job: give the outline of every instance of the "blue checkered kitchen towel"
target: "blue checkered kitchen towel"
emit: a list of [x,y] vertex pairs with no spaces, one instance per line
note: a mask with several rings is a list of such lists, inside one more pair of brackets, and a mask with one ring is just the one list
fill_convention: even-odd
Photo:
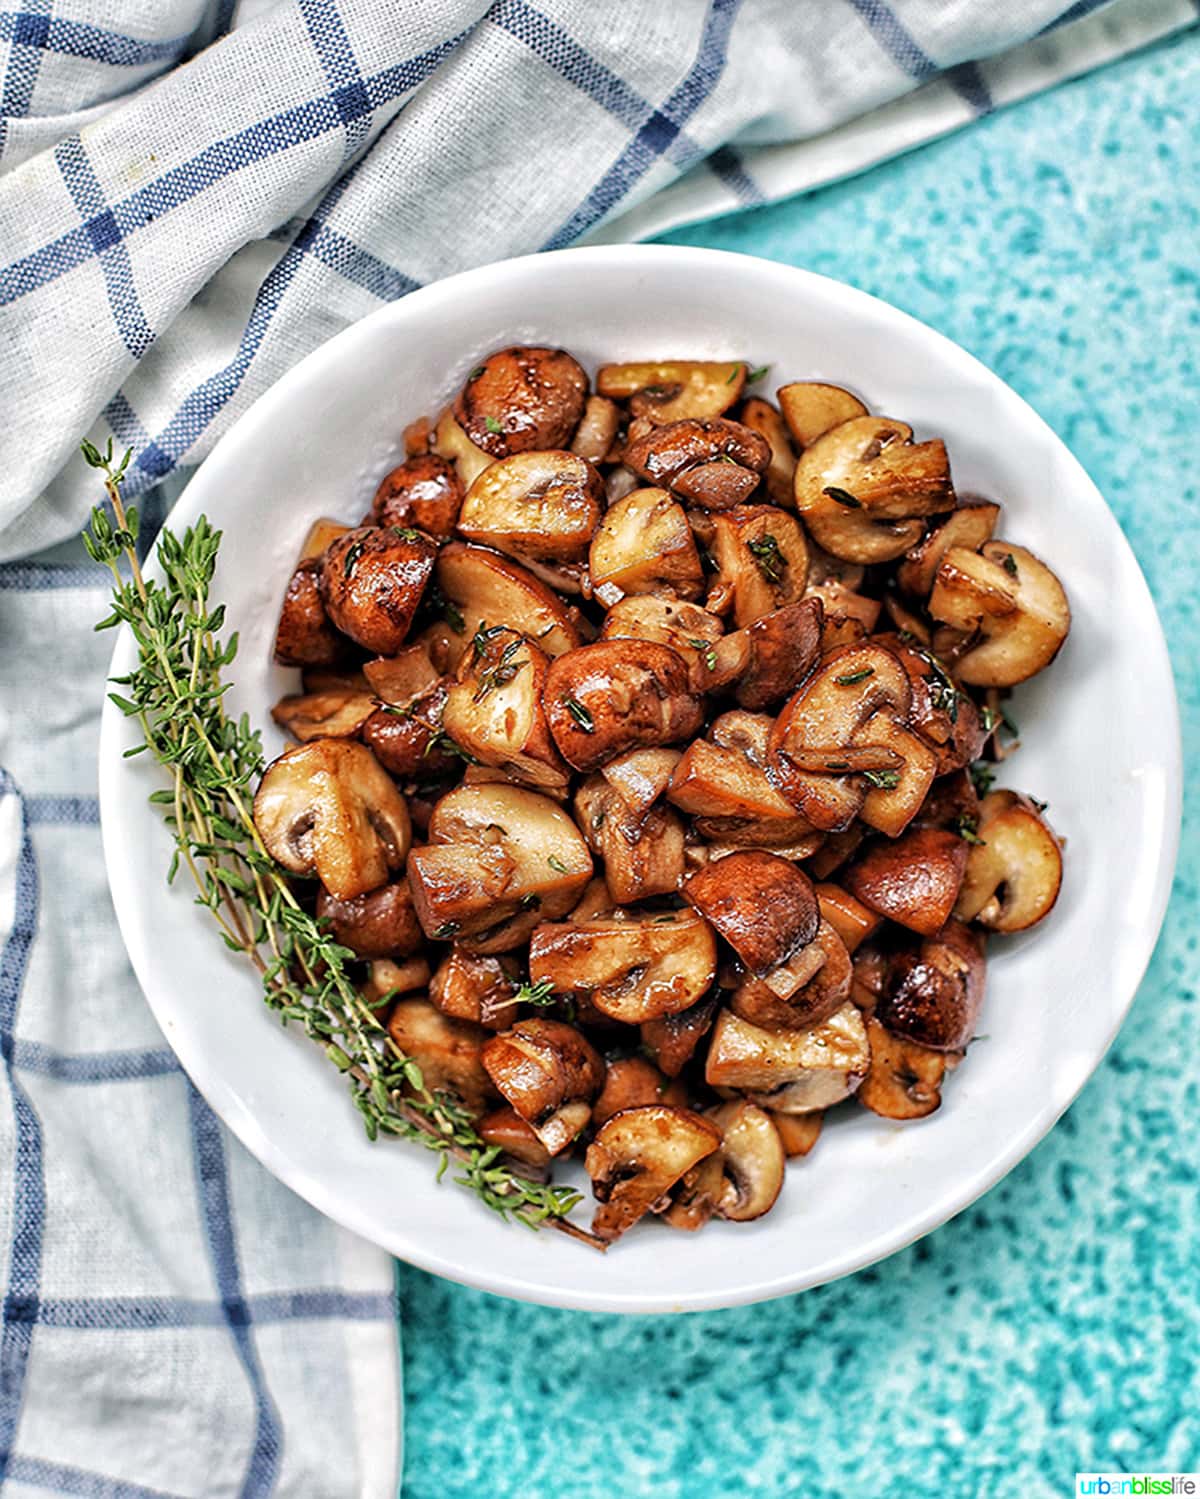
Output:
[[110,639],[90,632],[104,610],[102,581],[71,544],[96,490],[74,454],[81,434],[134,447],[130,486],[153,515],[237,414],[298,358],[353,320],[432,278],[505,255],[593,239],[630,238],[830,181],[1196,21],[1194,0],[653,0],[273,0],[12,0],[0,13],[0,853],[0,1295],[0,1489],[5,1495],[386,1497],[395,1491],[400,1397],[388,1260],[323,1220],[263,1173],[218,1123],[175,1063],[136,989],[115,929],[101,863],[95,798],[97,714]]

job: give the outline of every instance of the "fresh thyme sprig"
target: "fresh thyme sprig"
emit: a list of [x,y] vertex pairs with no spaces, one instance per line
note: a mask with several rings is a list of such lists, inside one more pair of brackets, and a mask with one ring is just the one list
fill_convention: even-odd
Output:
[[197,886],[197,903],[211,912],[229,949],[244,955],[260,973],[266,1003],[286,1022],[298,1023],[346,1077],[369,1138],[392,1134],[438,1153],[438,1178],[455,1162],[455,1179],[488,1207],[531,1228],[545,1223],[602,1248],[601,1243],[566,1219],[581,1196],[571,1189],[529,1178],[478,1135],[470,1117],[453,1096],[428,1088],[417,1061],[399,1048],[356,984],[348,968],[356,956],[299,902],[285,871],[270,857],[251,818],[253,787],[263,768],[262,742],[244,714],[235,720],[225,710],[226,670],[237,656],[236,632],[223,642],[224,608],[209,601],[221,536],[202,515],[180,538],[164,528],[157,544],[164,582],[145,578],[137,557],[138,515],[122,501],[121,488],[131,451],[115,462],[111,440],[103,452],[87,441],[81,445],[86,462],[102,473],[112,515],[98,505],[82,538],[88,553],[113,574],[112,611],[96,629],[128,625],[137,646],[137,664],[110,695],[117,708],[139,723],[144,740],[125,754],[150,753],[168,775],[171,784],[150,797],[160,807],[176,841],[168,881],[183,867]]

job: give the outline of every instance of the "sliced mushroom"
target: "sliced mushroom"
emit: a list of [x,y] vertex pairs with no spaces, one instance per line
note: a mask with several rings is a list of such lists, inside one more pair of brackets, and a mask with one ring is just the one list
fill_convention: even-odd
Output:
[[745,401],[740,416],[742,423],[763,437],[768,443],[771,455],[765,475],[765,483],[768,496],[773,504],[789,509],[794,506],[794,475],[796,456],[791,444],[787,424],[777,409],[764,399],[753,397]]
[[499,767],[513,781],[551,792],[566,792],[569,775],[550,735],[541,700],[549,664],[546,654],[518,631],[499,625],[477,630],[470,650],[461,659],[454,683],[449,687],[443,717],[444,729],[461,749],[485,766]]
[[340,899],[323,890],[318,895],[316,913],[319,920],[327,921],[335,941],[353,951],[357,956],[367,959],[406,957],[418,952],[423,944],[424,936],[416,917],[408,881],[402,878],[350,899]]
[[680,751],[665,746],[631,750],[607,763],[602,769],[602,776],[620,796],[630,814],[635,817],[642,817],[665,792],[681,756]]
[[912,689],[912,699],[908,716],[908,725],[933,747],[937,756],[937,776],[949,775],[977,759],[982,752],[987,737],[979,711],[972,699],[956,685],[947,667],[932,651],[897,635],[884,634],[875,636],[875,642],[892,651],[908,673]]
[[830,923],[852,957],[860,945],[877,931],[881,924],[881,915],[866,906],[837,883],[822,883],[814,886],[822,920]]
[[683,1012],[646,1021],[640,1028],[642,1043],[651,1052],[658,1067],[669,1077],[677,1077],[692,1058],[700,1042],[711,1028],[717,1012],[718,1000],[716,995],[710,995]]
[[388,1034],[397,1047],[419,1064],[425,1086],[432,1092],[448,1091],[457,1095],[472,1114],[481,1114],[497,1094],[482,1064],[482,1053],[488,1034],[478,1026],[442,1015],[426,998],[405,997],[397,1002],[388,1021]]
[[568,815],[555,802],[530,790],[502,784],[462,785],[439,800],[429,823],[428,846],[412,851],[409,874],[418,917],[426,934],[444,941],[457,936],[477,951],[506,951],[521,945],[539,919],[564,914],[574,903],[592,875],[592,860],[586,844]]
[[941,439],[914,445],[911,430],[906,424],[879,417],[860,417],[845,422],[819,437],[798,459],[795,476],[795,505],[818,544],[835,556],[857,563],[870,564],[894,560],[915,545],[924,532],[924,516],[953,509],[954,498],[945,446]]
[[814,665],[821,650],[823,608],[819,598],[808,597],[762,616],[749,626],[745,632],[750,648],[748,661],[737,677],[734,694],[740,706],[751,711],[758,711],[774,704],[794,690]]
[[351,528],[345,524],[322,516],[311,525],[301,549],[299,563],[320,560],[330,545],[346,533]]
[[793,382],[778,389],[777,396],[782,414],[794,440],[803,451],[828,431],[847,422],[867,415],[867,407],[849,392],[837,386],[818,382]]
[[463,951],[455,945],[434,973],[429,988],[429,998],[441,1012],[454,1018],[473,1021],[489,1029],[506,1029],[518,1016],[513,1001],[520,986],[519,968],[514,959],[503,957],[476,955]]
[[941,1103],[940,1088],[946,1072],[947,1058],[944,1052],[936,1051],[888,1031],[879,1021],[872,1017],[867,1020],[867,1030],[870,1047],[870,1067],[856,1095],[859,1102],[873,1113],[889,1119],[904,1120],[926,1117],[936,1111]]
[[[894,654],[872,643],[838,651],[827,657],[783,708],[772,731],[770,743],[770,775],[784,795],[814,826],[831,831],[846,829],[858,814],[871,825],[896,837],[920,807],[936,770],[936,753],[902,725],[913,700],[908,675]],[[892,755],[891,768],[871,769],[853,754],[873,748]]]
[[846,863],[856,850],[868,832],[861,823],[855,822],[849,828],[842,831],[828,834],[820,850],[813,855],[809,866],[811,874],[818,880],[826,880]]
[[915,598],[926,599],[931,591],[940,562],[951,547],[962,547],[974,552],[990,540],[1000,513],[1000,505],[983,501],[959,504],[940,524],[933,528],[909,551],[897,570],[896,581],[904,592]]
[[869,1052],[863,1019],[854,1004],[846,1003],[823,1023],[801,1031],[769,1031],[756,1026],[725,1010],[719,1015],[708,1052],[705,1074],[709,1086],[738,1088],[747,1092],[759,1105],[785,1114],[820,1111],[850,1095],[858,1086],[868,1067]]
[[917,950],[907,949],[891,956],[884,987],[875,1008],[876,1018],[891,1032],[935,1050],[952,1052],[962,1050],[971,1039],[984,996],[985,966],[982,938],[953,917],[937,934],[923,939]]
[[597,469],[585,459],[560,449],[520,452],[496,462],[477,477],[464,497],[457,530],[470,541],[486,544],[529,564],[580,565],[587,556],[589,543],[600,519],[604,487]]
[[495,460],[492,454],[475,445],[456,419],[452,410],[448,408],[438,420],[431,446],[433,452],[453,463],[458,477],[465,491],[480,473]]
[[596,388],[605,397],[628,401],[633,415],[659,426],[685,419],[706,419],[720,416],[738,401],[745,382],[746,368],[744,363],[701,361],[663,361],[605,365],[597,371]]
[[823,1113],[818,1112],[802,1115],[791,1115],[768,1111],[779,1135],[787,1159],[802,1158],[811,1153],[821,1133],[824,1117]]
[[911,828],[897,839],[876,842],[848,868],[842,879],[851,893],[880,915],[921,934],[930,936],[940,930],[955,909],[968,861],[968,845],[958,833],[934,828]]
[[730,1005],[735,1015],[762,1029],[792,1031],[819,1025],[840,1010],[850,996],[853,973],[849,952],[834,927],[822,918],[812,941],[762,976],[750,973],[736,985]]
[[643,1057],[637,1055],[607,1060],[604,1084],[592,1107],[592,1125],[598,1129],[616,1114],[626,1109],[665,1102],[672,1106],[687,1106],[687,1092],[678,1081],[669,1079],[652,1063]]
[[980,643],[968,646],[955,660],[955,673],[962,682],[974,686],[1005,687],[1027,680],[1052,662],[1069,633],[1071,618],[1068,600],[1056,575],[1029,551],[1002,541],[991,541],[978,554],[957,546],[946,550],[938,567],[928,608],[934,618],[961,631],[979,632]]
[[711,1220],[715,1212],[715,1205],[725,1186],[722,1151],[718,1149],[689,1169],[672,1188],[669,1198],[654,1205],[654,1211],[661,1212],[663,1222],[674,1229],[692,1232],[697,1231]]
[[426,695],[437,685],[441,674],[435,668],[425,645],[415,643],[404,648],[393,657],[380,657],[364,663],[363,672],[373,694],[383,704],[405,710]]
[[606,1121],[587,1150],[585,1165],[599,1205],[593,1223],[593,1233],[610,1242],[618,1238],[669,1192],[684,1173],[718,1148],[722,1137],[716,1125],[688,1110],[656,1104],[624,1110]]
[[761,975],[778,966],[815,939],[819,922],[818,904],[810,879],[789,862],[763,850],[745,850],[728,856],[692,875],[683,888],[685,897],[732,947],[751,974]]
[[648,430],[628,442],[624,457],[626,465],[653,485],[674,489],[705,509],[716,510],[744,503],[769,465],[771,449],[765,439],[742,424],[722,418],[710,420],[682,420]]
[[320,588],[321,564],[318,557],[300,562],[289,580],[282,605],[275,638],[274,655],[277,662],[289,666],[324,666],[336,664],[346,654],[346,640],[333,626],[326,611]]
[[673,649],[687,664],[689,685],[696,693],[709,691],[738,675],[748,665],[750,646],[746,638],[735,666],[727,674],[720,669],[719,652],[724,630],[721,620],[697,604],[661,597],[637,596],[622,599],[608,610],[601,632],[601,639],[640,639],[660,643]]
[[296,740],[304,742],[319,738],[354,738],[375,709],[377,704],[371,693],[352,690],[332,690],[284,697],[271,710],[273,720]]
[[575,359],[563,350],[536,346],[514,346],[492,353],[471,371],[454,403],[454,415],[471,442],[496,459],[523,452],[567,447],[581,418],[588,389],[588,378]]
[[[434,577],[444,597],[456,610],[456,622],[460,620],[463,628],[457,635],[458,653],[465,651],[480,626],[507,623],[516,625],[549,656],[554,657],[579,645],[582,639],[578,614],[563,603],[553,591],[512,560],[487,549],[460,543],[451,543],[440,549]],[[457,654],[451,664],[457,665]]]
[[646,641],[606,640],[572,650],[552,662],[546,677],[544,701],[548,724],[561,754],[574,768],[588,772],[632,748],[669,744],[695,734],[703,721],[703,706],[691,691],[684,662],[670,647]]
[[434,537],[448,537],[453,532],[463,500],[464,485],[453,465],[439,454],[425,453],[407,458],[384,478],[374,496],[370,522],[381,527],[417,528]]
[[396,999],[426,989],[431,976],[429,964],[423,955],[417,954],[399,961],[389,958],[377,958],[370,961],[368,981],[362,986],[361,992],[367,1005],[381,1021],[386,1020]]
[[482,1063],[494,1085],[521,1118],[531,1125],[544,1147],[553,1157],[568,1147],[591,1119],[591,1101],[603,1085],[604,1061],[581,1032],[564,1022],[535,1018],[518,1022],[510,1032],[488,1038],[482,1049]]
[[346,533],[328,548],[322,566],[322,594],[332,623],[364,648],[380,655],[394,655],[404,643],[414,614],[433,569],[437,547],[423,532],[392,528],[364,527]]
[[720,836],[721,841],[759,847],[785,847],[812,834],[813,828],[768,780],[763,764],[772,721],[765,716],[734,711],[717,718],[710,731],[713,740],[694,740],[684,753],[673,775],[667,797],[673,804],[701,819],[697,826],[704,836]]
[[549,1164],[551,1156],[530,1124],[509,1106],[502,1106],[488,1114],[477,1123],[477,1131],[486,1144],[498,1148],[507,1155],[533,1168],[543,1168]]
[[601,855],[604,863],[606,885],[611,902],[622,905],[677,891],[684,872],[685,831],[680,817],[670,808],[652,806],[641,812],[632,811],[622,795],[597,774],[583,783],[576,796],[576,817],[592,849]]
[[596,464],[606,461],[616,442],[621,422],[620,408],[604,395],[592,395],[587,398],[583,413],[571,444],[571,452]]
[[981,841],[972,843],[967,853],[966,870],[955,912],[962,920],[975,921],[993,930],[1008,933],[1027,929],[1043,919],[1055,905],[1062,882],[1062,858],[1060,844],[1032,800],[1007,790],[995,790],[982,800],[974,835]]
[[581,995],[603,1014],[625,1024],[637,1024],[663,1016],[678,1014],[696,1004],[710,989],[716,977],[716,946],[711,927],[691,911],[590,918],[583,922],[543,923],[533,933],[530,946],[530,973],[533,983],[549,982],[557,994]]
[[703,590],[703,574],[699,556],[685,512],[665,489],[637,489],[609,507],[590,542],[589,575],[593,595],[609,608],[624,596],[651,593],[670,593],[682,599],[696,599]]
[[405,708],[381,707],[368,718],[362,728],[362,740],[374,753],[382,766],[393,776],[429,779],[460,771],[463,763],[463,756],[444,732],[443,716],[447,695],[447,685],[439,680],[431,690]]
[[744,628],[803,597],[807,580],[808,554],[803,531],[795,519],[774,506],[741,506],[713,515],[713,554],[719,569],[711,583],[706,605],[710,611],[719,615],[731,613],[737,627]]
[[320,740],[288,750],[265,769],[254,801],[253,818],[267,852],[291,874],[316,875],[332,896],[350,900],[386,883],[388,871],[403,868],[411,839],[410,817],[403,797],[366,746],[348,740]]
[[713,1206],[720,1217],[735,1222],[751,1221],[764,1215],[775,1204],[783,1185],[786,1161],[782,1140],[769,1114],[757,1105],[746,1100],[732,1100],[714,1109],[709,1116],[721,1132],[722,1186]]

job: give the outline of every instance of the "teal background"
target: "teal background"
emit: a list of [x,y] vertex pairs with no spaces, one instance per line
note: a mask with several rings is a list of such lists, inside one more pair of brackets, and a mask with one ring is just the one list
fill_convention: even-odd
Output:
[[[627,1494],[665,1499],[733,1499],[737,1496],[1067,1496],[1077,1469],[1200,1469],[1200,1151],[1196,969],[1200,845],[1192,786],[1183,850],[1167,924],[1132,1014],[1108,1058],[1052,1135],[982,1201],[920,1243],[867,1271],[823,1289],[757,1307],[676,1318],[627,1319],[544,1310],[477,1293],[398,1265],[406,1398],[404,1499],[578,1499]],[[1071,446],[1109,499],[1149,579],[1168,636],[1180,694],[1188,769],[1196,769],[1200,722],[1197,610],[1200,315],[1200,34],[1196,32],[1010,110],[855,179],[800,199],[672,233],[667,240],[750,252],[844,279],[916,315],[971,350],[1027,398]]]

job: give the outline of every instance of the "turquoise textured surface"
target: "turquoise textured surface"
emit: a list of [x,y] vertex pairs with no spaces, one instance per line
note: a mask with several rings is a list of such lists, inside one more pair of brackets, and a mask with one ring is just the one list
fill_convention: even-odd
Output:
[[[983,1200],[913,1248],[835,1285],[758,1307],[678,1318],[624,1319],[553,1311],[507,1302],[398,1266],[407,1401],[404,1499],[588,1499],[617,1494],[692,1499],[763,1495],[832,1499],[910,1493],[1032,1499],[1071,1494],[1076,1469],[1200,1469],[1200,1037],[1196,1001],[1200,803],[1189,786],[1190,815],[1167,925],[1133,1011],[1112,1052],[1053,1134]],[[1147,573],[1170,642],[1183,715],[1187,768],[1200,770],[1200,642],[1196,582],[1200,561],[1200,34],[1195,32],[817,195],[671,234],[671,241],[752,252],[845,279],[913,313],[968,348],[1024,395],[1072,447],[1107,496]]]

